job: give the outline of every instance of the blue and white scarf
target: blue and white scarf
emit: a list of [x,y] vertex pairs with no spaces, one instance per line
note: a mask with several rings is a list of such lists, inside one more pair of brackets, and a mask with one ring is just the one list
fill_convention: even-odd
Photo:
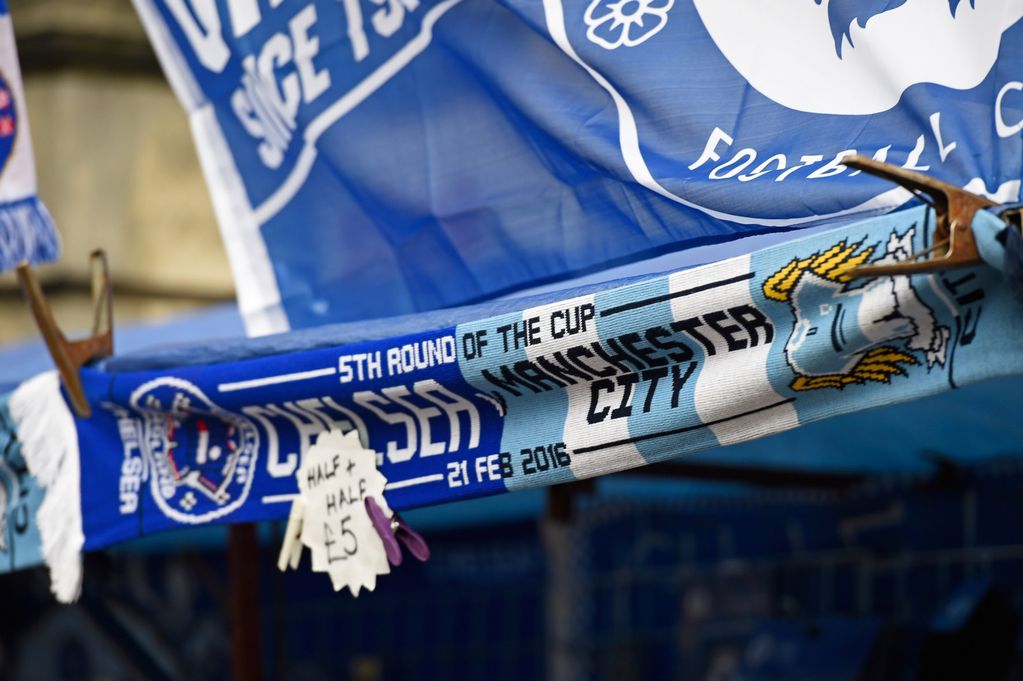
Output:
[[973,223],[988,264],[939,274],[850,280],[849,269],[861,264],[895,262],[929,246],[930,209],[917,208],[845,226],[741,257],[626,284],[521,302],[511,311],[453,310],[446,325],[389,337],[344,327],[225,346],[219,359],[180,348],[163,363],[136,357],[81,371],[93,417],[72,419],[53,373],[34,378],[16,390],[9,405],[29,468],[48,489],[38,520],[44,552],[55,573],[55,590],[65,599],[76,592],[78,552],[177,527],[283,518],[296,492],[296,470],[315,436],[327,428],[358,429],[364,443],[378,452],[390,507],[397,510],[565,482],[636,467],[707,448],[750,440],[827,417],[933,394],[986,378],[1023,372],[1023,309],[1003,281],[1005,223],[987,210]]
[[49,214],[37,196],[35,166],[24,95],[11,19],[6,0],[0,0],[0,272],[12,269],[21,261],[37,263],[55,260],[59,249],[57,236]]
[[0,395],[0,573],[16,570],[37,565],[44,562],[36,517],[44,498],[44,490],[30,473],[21,451],[21,445],[8,409],[9,394]]

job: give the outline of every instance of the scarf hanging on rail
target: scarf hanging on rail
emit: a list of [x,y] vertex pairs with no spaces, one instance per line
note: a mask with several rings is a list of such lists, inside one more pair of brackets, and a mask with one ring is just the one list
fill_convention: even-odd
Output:
[[987,264],[940,274],[851,279],[848,271],[859,265],[898,262],[927,247],[933,214],[921,207],[863,221],[729,260],[629,283],[445,312],[448,323],[430,327],[427,316],[394,322],[390,337],[356,324],[225,345],[218,359],[204,347],[178,348],[165,357],[127,356],[81,372],[93,417],[73,419],[52,372],[23,383],[10,398],[10,411],[27,465],[49,492],[37,523],[60,597],[75,595],[79,550],[97,549],[132,538],[176,527],[284,518],[296,493],[296,470],[316,434],[328,428],[357,429],[364,443],[378,452],[389,507],[398,510],[548,485],[629,469],[699,450],[762,437],[830,416],[913,399],[987,378],[1023,372],[1023,309],[1004,282],[1006,224],[990,212],[980,211],[972,224]]

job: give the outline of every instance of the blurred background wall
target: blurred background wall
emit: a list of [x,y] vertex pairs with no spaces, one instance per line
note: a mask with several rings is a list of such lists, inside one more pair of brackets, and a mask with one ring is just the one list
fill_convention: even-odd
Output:
[[[156,318],[233,296],[233,284],[186,117],[164,77],[130,0],[9,0],[22,67],[41,198],[51,211],[62,239],[63,253],[59,262],[39,269],[61,325],[70,333],[90,325],[88,254],[95,248],[107,249],[115,290],[115,317],[118,322]],[[36,331],[12,273],[0,274],[0,344],[33,337]]]

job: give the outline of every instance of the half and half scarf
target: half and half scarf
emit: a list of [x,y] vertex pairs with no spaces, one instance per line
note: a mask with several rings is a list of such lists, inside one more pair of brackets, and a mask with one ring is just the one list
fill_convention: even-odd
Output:
[[863,221],[710,265],[629,282],[373,324],[336,326],[303,333],[123,357],[81,372],[93,417],[73,418],[54,373],[40,375],[17,388],[9,403],[25,462],[48,492],[37,517],[42,546],[61,599],[75,596],[80,552],[176,527],[284,518],[297,490],[296,473],[304,451],[326,428],[357,429],[388,480],[387,503],[396,510],[549,485],[615,472],[713,447],[738,443],[840,414],[919,398],[992,377],[1023,372],[1023,311],[1004,280],[1006,225],[993,212],[981,211],[973,223],[985,262],[975,267],[917,276],[852,277],[856,265],[898,262],[929,246],[933,214],[921,207]]

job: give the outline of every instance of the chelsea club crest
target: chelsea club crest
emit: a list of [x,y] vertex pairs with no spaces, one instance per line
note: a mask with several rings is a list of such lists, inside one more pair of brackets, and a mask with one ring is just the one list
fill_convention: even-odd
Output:
[[204,523],[231,513],[243,504],[251,488],[259,441],[258,431],[248,419],[226,411],[213,404],[200,389],[185,380],[164,376],[140,386],[131,396],[131,404],[142,416],[141,448],[149,466],[151,491],[158,508],[171,519],[188,524]]
[[6,76],[0,70],[0,173],[1,175],[11,157],[13,152],[18,130],[18,124],[16,104],[13,90]]

